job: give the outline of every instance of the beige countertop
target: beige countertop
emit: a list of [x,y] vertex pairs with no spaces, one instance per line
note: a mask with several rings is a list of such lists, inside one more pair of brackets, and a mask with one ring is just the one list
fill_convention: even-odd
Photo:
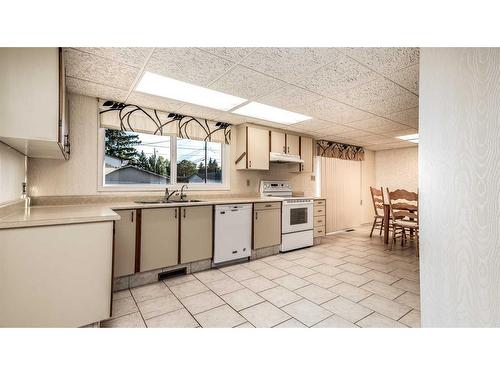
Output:
[[10,214],[0,218],[0,229],[17,228],[39,226],[69,224],[108,221],[119,220],[121,217],[108,207],[98,206],[34,206],[26,209],[22,208],[15,211]]
[[247,203],[252,203],[276,201],[282,201],[282,198],[270,197],[266,198],[254,197],[242,198],[230,198],[204,199],[200,202],[182,202],[146,204],[132,201],[124,202],[104,202],[96,204],[68,205],[40,206],[33,206],[26,209],[20,208],[9,214],[0,218],[0,229],[53,225],[70,224],[92,222],[110,221],[119,220],[120,216],[113,210],[128,209],[172,207],[198,206],[209,205]]

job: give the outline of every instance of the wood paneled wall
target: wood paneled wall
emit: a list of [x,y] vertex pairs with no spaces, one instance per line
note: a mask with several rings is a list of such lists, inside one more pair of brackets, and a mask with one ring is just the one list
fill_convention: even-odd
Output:
[[420,53],[420,146],[419,154],[420,176],[420,240],[422,327],[500,327],[500,49],[490,48],[423,48]]

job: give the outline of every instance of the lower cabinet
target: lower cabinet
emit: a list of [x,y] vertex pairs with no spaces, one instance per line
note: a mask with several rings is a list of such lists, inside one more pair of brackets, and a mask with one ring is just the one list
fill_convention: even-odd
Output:
[[181,216],[180,220],[181,224],[180,259],[180,263],[185,263],[212,258],[213,234],[213,206],[195,206],[191,207],[180,207]]
[[135,258],[136,236],[136,210],[118,210],[116,211],[120,216],[120,220],[115,221],[114,234],[114,277],[119,277],[132,274],[135,272]]
[[141,216],[141,237],[140,260],[140,272],[166,267],[178,264],[178,249],[179,231],[178,222],[179,208],[156,208],[154,209],[143,209]]
[[281,243],[281,203],[264,203],[254,204],[254,213],[253,224],[254,228],[253,235],[253,248],[258,249],[278,245]]

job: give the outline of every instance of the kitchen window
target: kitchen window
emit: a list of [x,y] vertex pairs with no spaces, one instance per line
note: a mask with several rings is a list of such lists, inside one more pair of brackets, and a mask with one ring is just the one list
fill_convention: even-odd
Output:
[[188,184],[191,190],[224,190],[229,189],[229,174],[227,170],[229,165],[229,146],[221,143],[181,138],[171,135],[166,136],[135,132],[112,129],[99,129],[100,144],[99,161],[101,166],[99,178],[100,182],[99,191],[137,191],[162,190],[166,187],[177,188],[184,184]]

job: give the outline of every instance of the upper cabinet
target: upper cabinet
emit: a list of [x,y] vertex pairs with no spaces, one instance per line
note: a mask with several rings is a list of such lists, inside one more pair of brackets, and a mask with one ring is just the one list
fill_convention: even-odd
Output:
[[269,170],[270,137],[270,131],[263,128],[244,125],[237,126],[236,147],[237,157],[236,155],[236,164],[237,169],[262,170]]
[[313,172],[313,154],[314,150],[313,143],[313,139],[308,137],[300,137],[300,156],[304,163],[299,165],[299,172]]
[[292,155],[299,155],[300,153],[300,137],[297,135],[290,134],[286,134],[286,153]]
[[30,157],[65,159],[69,158],[69,137],[67,96],[65,91],[63,54],[61,48],[0,48],[0,80],[2,87],[0,94],[0,140]]
[[272,131],[270,132],[271,136],[271,146],[270,144],[271,149],[270,151],[274,153],[286,153],[286,134],[281,132],[276,131]]

